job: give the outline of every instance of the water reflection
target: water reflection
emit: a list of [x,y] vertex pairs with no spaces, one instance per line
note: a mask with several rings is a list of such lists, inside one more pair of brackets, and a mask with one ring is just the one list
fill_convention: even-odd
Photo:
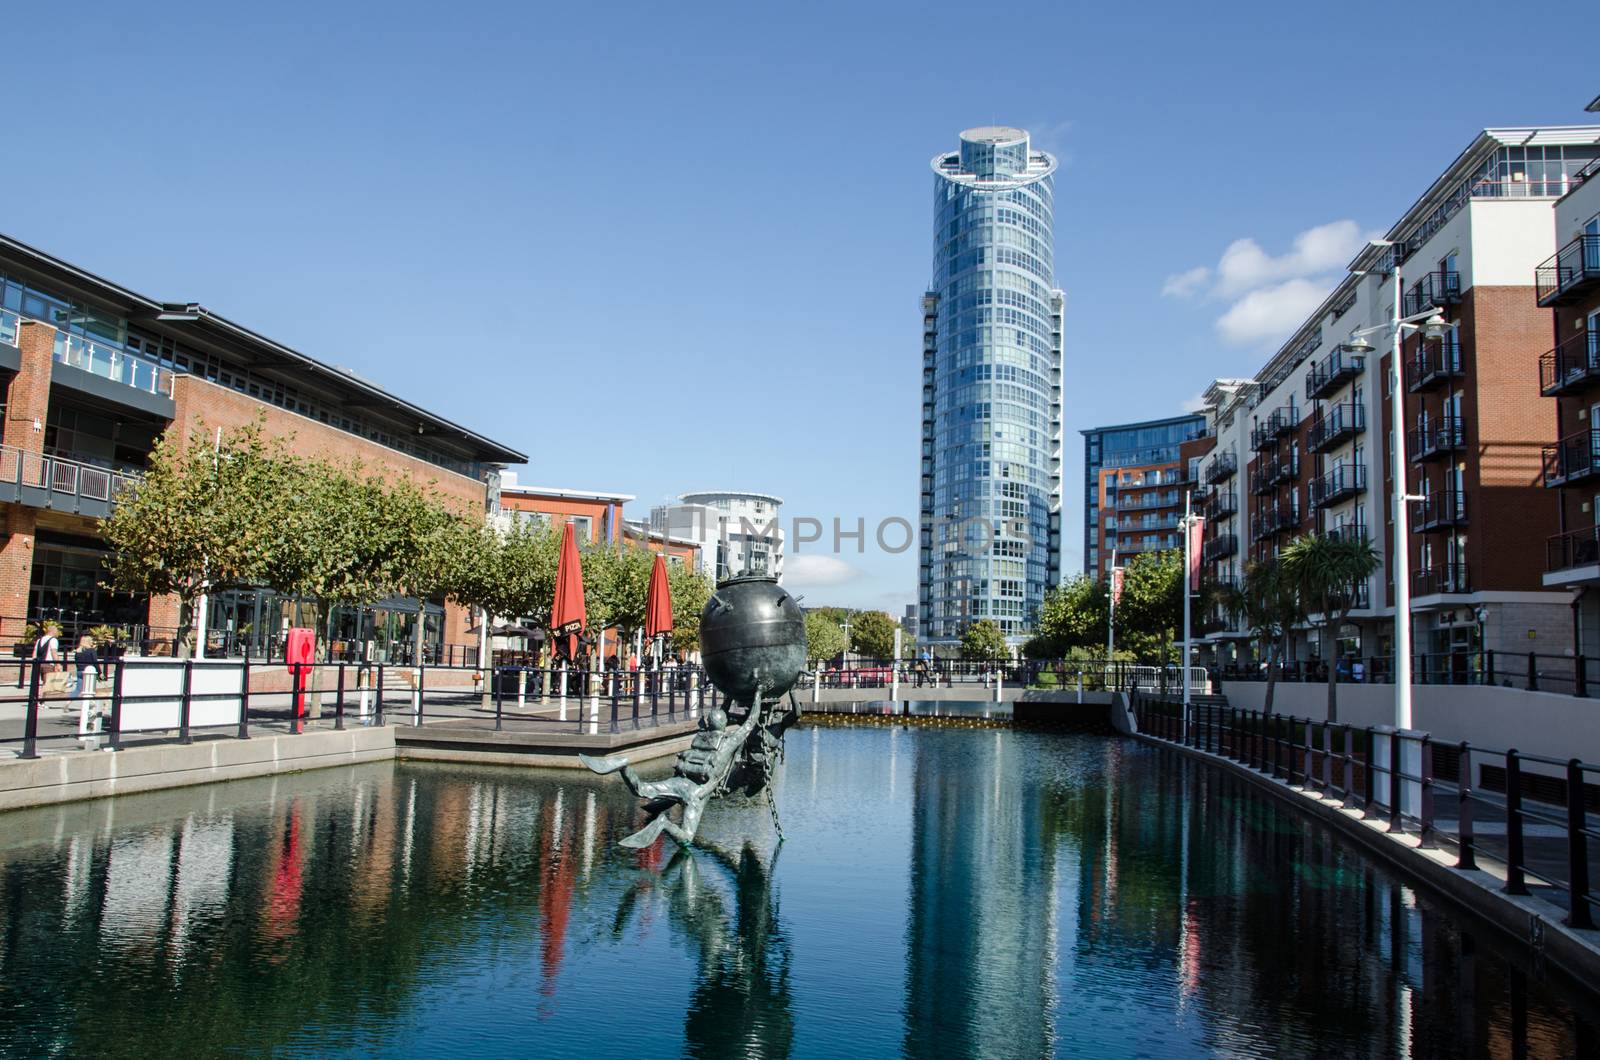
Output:
[[1165,752],[1103,738],[991,730],[799,729],[777,788],[788,841],[776,856],[765,807],[719,804],[705,833],[720,849],[620,851],[614,843],[643,823],[637,802],[602,778],[507,769],[377,765],[7,815],[0,826],[0,1055],[132,1056],[278,1052],[321,1055],[785,1057],[855,1055],[1046,1057],[1060,1055],[1559,1056],[1595,1053],[1593,1000],[1270,802],[1242,782]]

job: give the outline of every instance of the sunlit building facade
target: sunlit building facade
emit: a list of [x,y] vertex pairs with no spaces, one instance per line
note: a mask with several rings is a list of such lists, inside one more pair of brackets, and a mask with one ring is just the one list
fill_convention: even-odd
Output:
[[1002,126],[963,131],[958,149],[934,157],[934,279],[923,300],[924,332],[919,615],[925,641],[953,643],[970,622],[991,618],[1011,640],[1020,642],[1048,587],[1059,581],[1061,560],[1062,293],[1055,288],[1053,266],[1053,156],[1031,149],[1027,132]]

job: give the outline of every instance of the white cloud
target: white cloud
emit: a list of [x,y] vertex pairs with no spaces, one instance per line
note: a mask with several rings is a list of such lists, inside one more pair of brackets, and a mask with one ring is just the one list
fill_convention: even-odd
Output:
[[862,572],[840,559],[825,555],[798,555],[792,554],[785,558],[784,575],[786,585],[815,588],[843,585],[862,577]]
[[1195,294],[1208,283],[1212,272],[1207,266],[1198,266],[1184,272],[1168,277],[1164,284],[1161,292],[1163,296],[1186,298]]
[[1289,279],[1311,276],[1340,268],[1350,261],[1368,238],[1355,221],[1346,219],[1314,227],[1297,234],[1289,252],[1277,257],[1269,255],[1251,238],[1236,239],[1224,250],[1217,267],[1217,281],[1214,293],[1221,297],[1232,297]]
[[1182,404],[1182,411],[1186,413],[1194,413],[1202,411],[1206,406],[1204,391],[1199,391],[1187,399]]
[[1238,345],[1271,345],[1282,341],[1294,328],[1298,327],[1326,296],[1333,283],[1325,278],[1321,281],[1295,278],[1274,286],[1252,291],[1234,303],[1216,322],[1216,330],[1225,341]]

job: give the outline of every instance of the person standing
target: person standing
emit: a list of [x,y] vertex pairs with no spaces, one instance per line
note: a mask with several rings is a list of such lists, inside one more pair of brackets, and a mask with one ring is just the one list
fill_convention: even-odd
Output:
[[85,634],[80,637],[78,647],[73,657],[76,673],[76,691],[79,714],[79,739],[85,750],[94,750],[98,748],[102,713],[98,710],[95,696],[99,664],[95,638],[91,635]]

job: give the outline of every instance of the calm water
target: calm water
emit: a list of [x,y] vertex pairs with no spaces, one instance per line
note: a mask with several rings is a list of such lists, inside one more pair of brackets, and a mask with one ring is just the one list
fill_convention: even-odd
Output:
[[1095,736],[937,729],[803,728],[791,732],[778,803],[788,839],[776,858],[766,805],[717,806],[706,819],[721,852],[627,854],[613,846],[641,817],[620,784],[568,774],[389,764],[0,816],[0,1053],[8,1056],[415,1055],[433,1057],[975,1057],[1251,1055],[1272,1056],[1572,1056],[1593,1048],[1593,1005],[1363,859],[1229,779],[1155,749]]

